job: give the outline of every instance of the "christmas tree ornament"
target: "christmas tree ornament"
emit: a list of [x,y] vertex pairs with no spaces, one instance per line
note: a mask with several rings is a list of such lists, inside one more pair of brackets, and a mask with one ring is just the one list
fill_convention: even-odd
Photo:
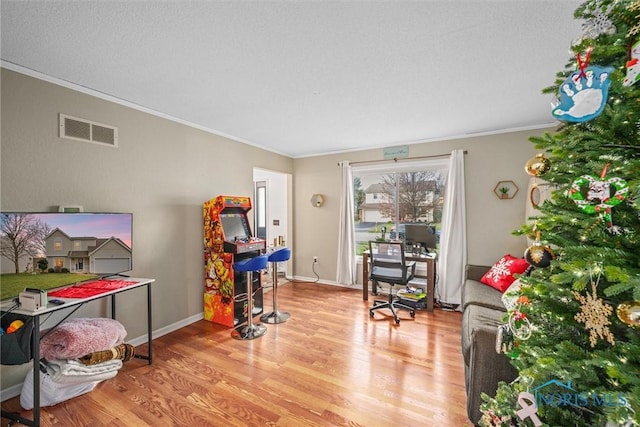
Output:
[[575,298],[581,304],[580,311],[574,317],[577,322],[584,323],[590,335],[589,340],[592,348],[596,346],[598,338],[607,340],[611,345],[615,345],[615,339],[609,328],[610,322],[609,318],[612,313],[612,307],[597,296],[596,288],[602,273],[602,268],[597,269],[598,276],[596,280],[591,279],[591,288],[592,292],[582,295],[577,292],[573,292]]
[[513,310],[509,315],[508,324],[512,335],[522,341],[526,341],[531,337],[532,333],[532,326],[526,314],[518,310]]
[[617,316],[621,321],[629,326],[634,327],[640,327],[640,301],[627,301],[618,305],[616,312]]
[[632,12],[636,12],[637,14],[634,21],[631,22],[629,31],[626,36],[630,37],[639,34],[640,34],[640,0],[636,0],[635,2],[628,6],[628,10]]
[[524,422],[528,417],[535,427],[538,427],[542,425],[542,422],[539,418],[537,414],[537,407],[536,398],[533,394],[524,391],[519,393],[518,398],[518,404],[520,408],[516,413],[517,417]]
[[544,268],[548,267],[553,259],[555,259],[555,255],[552,249],[548,246],[541,243],[540,238],[540,232],[538,229],[536,232],[536,237],[534,243],[525,250],[524,257],[527,262],[535,267],[540,268]]
[[530,175],[536,177],[542,176],[549,171],[551,167],[551,163],[549,159],[545,157],[541,152],[535,156],[527,161],[525,165],[525,171]]
[[497,330],[495,347],[496,353],[501,354],[503,353],[506,354],[512,351],[513,347],[514,339],[513,335],[510,330],[509,326],[505,324],[498,326]]
[[[615,177],[604,180],[609,164],[605,164],[599,178],[588,175],[584,175],[573,181],[570,191],[570,196],[575,203],[585,212],[589,214],[602,213],[611,231],[615,231],[612,221],[611,214],[611,208],[621,203],[625,200],[629,192],[629,188],[627,182],[619,177]],[[611,195],[612,190],[615,192]]]
[[588,67],[591,53],[591,49],[588,49],[584,62],[580,54],[577,55],[578,70],[574,73],[561,84],[559,94],[560,104],[552,109],[553,118],[570,122],[583,122],[588,121],[600,115],[606,104],[610,82],[609,76],[614,69],[613,67],[604,67],[594,66]]
[[626,66],[627,70],[625,79],[623,81],[623,86],[628,87],[632,85],[640,80],[640,39],[631,47],[629,55],[631,58],[627,61]]
[[609,17],[614,5],[613,3],[612,3],[605,7],[604,1],[597,1],[593,4],[593,8],[584,11],[592,15],[583,22],[582,27],[585,37],[592,38],[594,39],[603,34],[611,35],[616,33],[616,27]]

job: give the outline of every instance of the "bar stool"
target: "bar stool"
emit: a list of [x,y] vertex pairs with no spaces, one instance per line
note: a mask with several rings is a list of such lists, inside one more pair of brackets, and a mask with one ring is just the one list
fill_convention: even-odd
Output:
[[[268,259],[268,255],[261,255],[255,257],[243,259],[234,263],[233,267],[235,271],[242,272],[246,272],[247,289],[246,293],[247,303],[247,324],[238,326],[231,332],[231,336],[236,339],[243,340],[251,340],[263,336],[267,330],[266,326],[259,324],[253,324],[253,296],[252,273],[258,271],[265,269],[267,265]],[[238,301],[242,301],[245,297],[242,293],[236,296]]]
[[287,312],[279,312],[277,302],[277,289],[278,285],[277,280],[277,263],[286,261],[290,259],[291,251],[290,249],[285,247],[275,251],[268,255],[268,261],[273,263],[272,273],[273,279],[273,311],[270,313],[262,315],[260,319],[263,322],[274,324],[282,323],[290,318],[290,314]]

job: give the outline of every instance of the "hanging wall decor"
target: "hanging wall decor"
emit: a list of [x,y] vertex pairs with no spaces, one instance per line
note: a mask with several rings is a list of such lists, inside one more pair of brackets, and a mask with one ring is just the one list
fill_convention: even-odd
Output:
[[517,186],[514,182],[509,180],[510,181],[499,181],[496,185],[493,191],[499,199],[512,199],[516,195],[519,190]]

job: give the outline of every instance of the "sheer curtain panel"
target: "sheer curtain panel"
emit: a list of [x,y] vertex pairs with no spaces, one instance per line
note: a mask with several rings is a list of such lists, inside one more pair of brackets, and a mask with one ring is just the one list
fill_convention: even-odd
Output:
[[353,222],[354,210],[353,181],[351,167],[349,161],[343,161],[339,163],[341,178],[341,191],[340,206],[339,229],[337,257],[337,282],[341,284],[352,285],[356,283],[355,231]]
[[439,296],[442,303],[460,306],[462,289],[464,281],[467,258],[466,223],[465,185],[464,166],[464,150],[456,149],[451,153],[444,203],[442,226],[441,245],[438,262],[439,284]]

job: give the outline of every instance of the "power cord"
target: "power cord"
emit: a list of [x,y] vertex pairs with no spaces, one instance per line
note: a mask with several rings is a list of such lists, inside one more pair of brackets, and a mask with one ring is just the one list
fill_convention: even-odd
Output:
[[318,274],[315,270],[315,267],[317,263],[316,261],[312,261],[312,270],[315,276],[316,276],[316,280],[310,283],[316,283],[318,282],[320,278]]
[[0,315],[0,319],[6,315],[7,314],[18,308],[21,305],[18,298],[17,297],[13,299],[14,305],[9,308]]

